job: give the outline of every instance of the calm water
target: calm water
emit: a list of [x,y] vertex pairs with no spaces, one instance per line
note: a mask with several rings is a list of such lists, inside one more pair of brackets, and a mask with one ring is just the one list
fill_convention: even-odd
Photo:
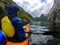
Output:
[[[31,30],[33,32],[30,37],[30,40],[29,40],[29,45],[43,45],[48,43],[48,41],[51,41],[52,42],[54,39],[52,35],[42,35],[41,33],[44,33],[45,31],[49,31],[49,29],[48,30],[46,26],[41,26],[40,23],[33,23],[33,24],[31,24]],[[36,33],[36,34],[33,34],[33,33]],[[37,33],[40,33],[40,34],[37,34]],[[51,43],[49,42],[49,43]],[[52,45],[53,45],[53,44]]]

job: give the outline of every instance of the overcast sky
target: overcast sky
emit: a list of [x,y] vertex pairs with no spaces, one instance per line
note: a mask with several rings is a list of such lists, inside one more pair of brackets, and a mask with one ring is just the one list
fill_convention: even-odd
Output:
[[42,14],[47,14],[49,12],[53,5],[54,1],[55,0],[12,0],[18,4],[16,5],[18,5],[23,8],[23,9],[34,17],[38,17]]

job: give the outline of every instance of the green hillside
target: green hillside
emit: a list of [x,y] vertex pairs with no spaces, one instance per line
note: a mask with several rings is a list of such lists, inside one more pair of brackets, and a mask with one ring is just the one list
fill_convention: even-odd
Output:
[[20,7],[20,12],[19,17],[24,21],[30,20],[28,21],[32,22],[34,19],[31,15],[27,13],[21,8]]

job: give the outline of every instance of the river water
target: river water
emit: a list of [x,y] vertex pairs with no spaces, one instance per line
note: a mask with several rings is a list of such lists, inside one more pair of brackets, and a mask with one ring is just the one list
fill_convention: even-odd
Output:
[[[29,45],[43,45],[48,43],[48,41],[50,41],[54,40],[53,36],[51,35],[44,35],[40,33],[44,33],[45,31],[49,31],[49,28],[48,30],[46,26],[41,26],[41,24],[36,22],[36,23],[31,24],[31,29],[32,33],[29,39],[31,39],[29,41]],[[34,34],[35,32],[36,34]],[[37,33],[38,33],[39,34],[37,34]],[[53,45],[53,44],[52,43],[52,45]]]

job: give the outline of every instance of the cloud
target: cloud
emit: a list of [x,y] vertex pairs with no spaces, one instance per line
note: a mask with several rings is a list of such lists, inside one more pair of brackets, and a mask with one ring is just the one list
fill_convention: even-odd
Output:
[[16,0],[12,0],[17,3],[23,4],[23,0],[17,0],[19,1]]
[[47,0],[45,1],[43,6],[37,10],[37,14],[38,12],[41,16],[41,14],[46,14],[44,15],[48,14],[48,13],[52,7],[53,6],[53,2],[55,1],[51,0],[50,1],[49,3],[48,0]]
[[[16,1],[18,0],[12,0],[15,2],[27,12],[30,13],[33,17],[40,16],[43,12],[43,14],[47,14],[49,12],[53,5],[54,0],[20,0]],[[34,15],[34,13],[35,13],[35,14]]]
[[[23,9],[24,7],[27,8],[27,10],[33,11],[39,8],[44,4],[40,2],[42,1],[38,0],[20,0],[16,1],[18,0],[14,0],[12,1],[16,2],[21,8],[23,4],[24,5]],[[29,5],[27,5],[28,2]],[[26,7],[26,6],[27,6],[28,7]]]
[[52,8],[53,4],[54,1],[52,0],[46,0],[46,4],[45,2],[44,7],[42,11],[43,14],[47,14],[50,10]]

